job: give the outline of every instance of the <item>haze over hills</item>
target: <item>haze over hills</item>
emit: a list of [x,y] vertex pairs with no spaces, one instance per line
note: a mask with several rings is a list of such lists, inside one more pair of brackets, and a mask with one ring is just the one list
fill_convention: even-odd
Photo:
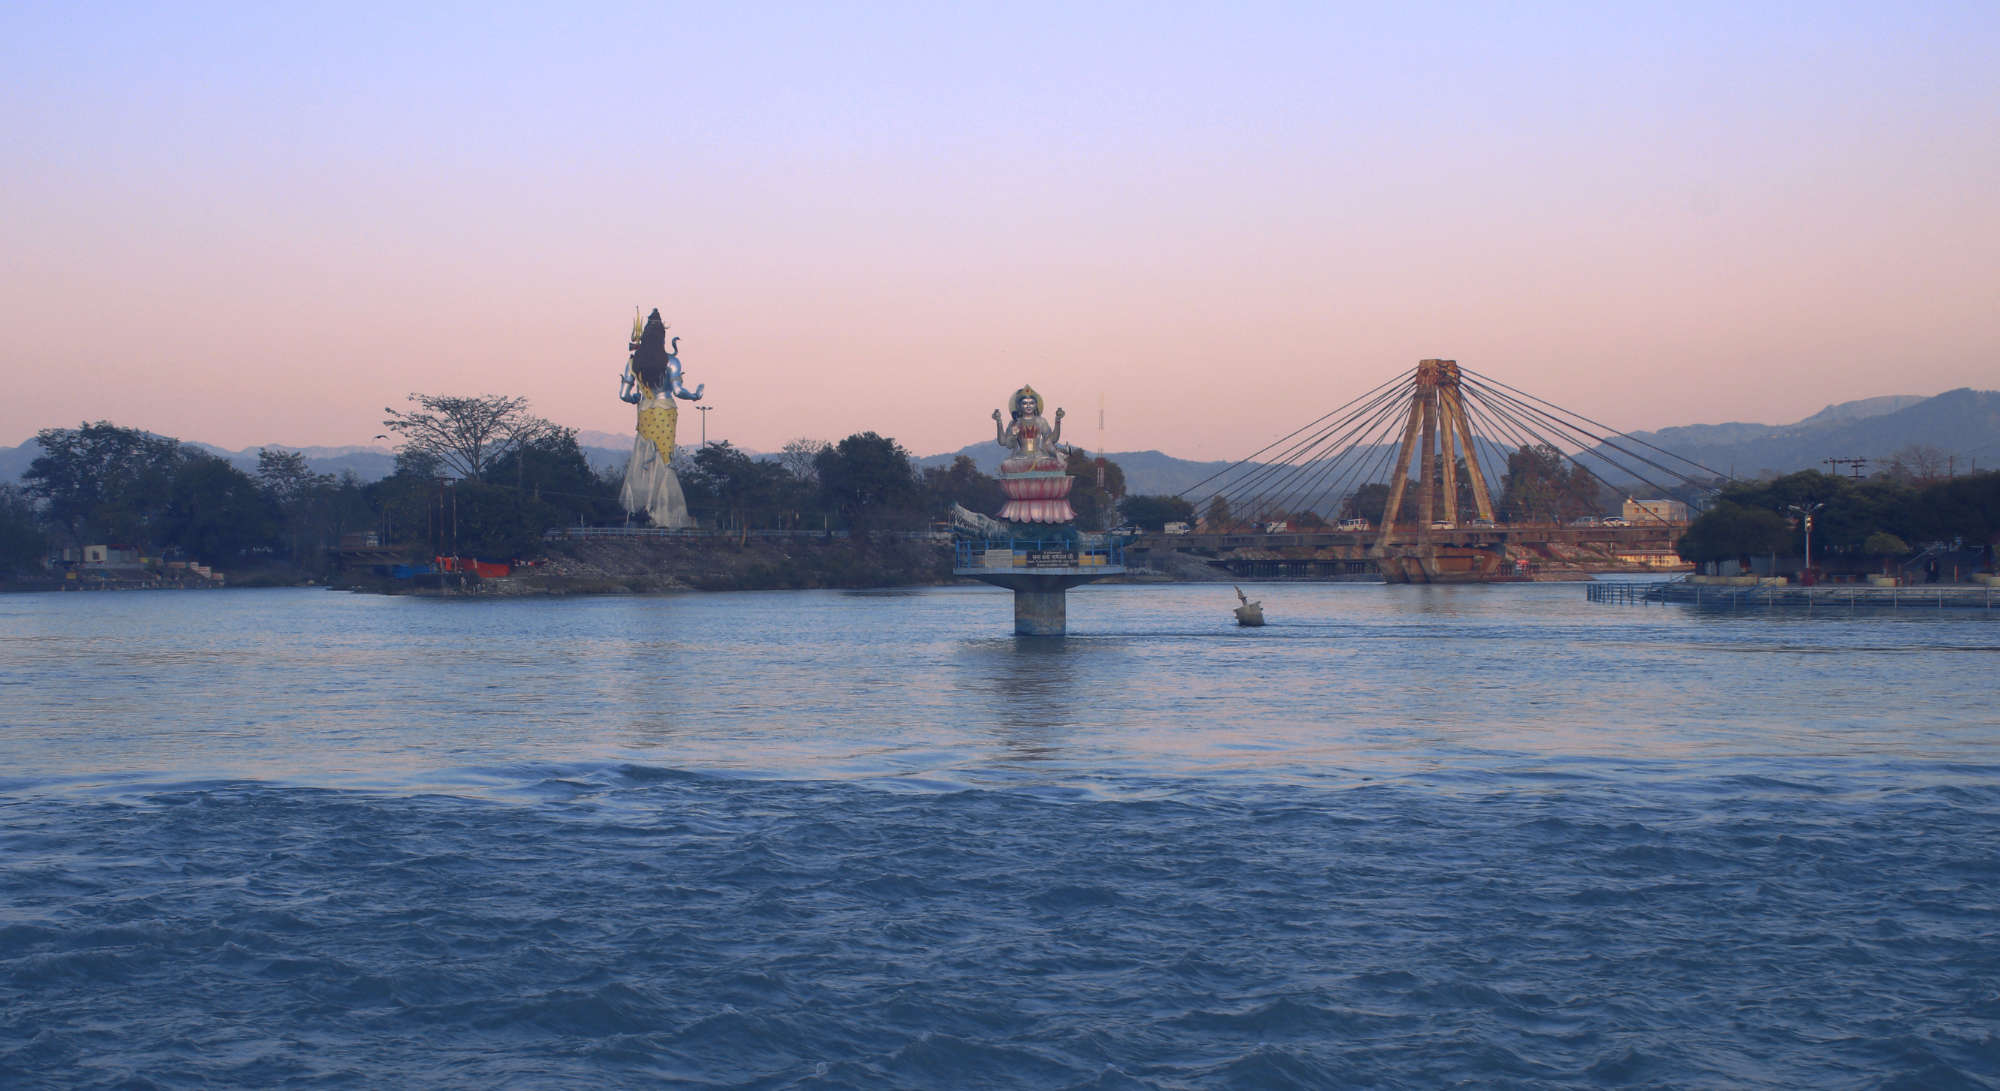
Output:
[[[1917,445],[1932,448],[1956,471],[2000,468],[2000,392],[1965,388],[1930,397],[1893,395],[1831,405],[1797,422],[1781,425],[1740,422],[1688,425],[1635,433],[1631,436],[1728,475],[1748,477],[1825,468],[1824,458],[1868,458],[1871,469],[1883,467],[1894,453]],[[1124,471],[1129,493],[1176,494],[1192,488],[1232,463],[1181,459],[1157,450],[1108,452]],[[317,473],[352,472],[365,482],[392,472],[394,453],[387,447],[298,447]],[[629,437],[593,430],[579,432],[579,442],[592,465],[613,470],[623,466],[631,449]],[[969,456],[984,473],[995,473],[1005,451],[987,439],[950,452],[915,458],[918,467],[947,466],[959,455]],[[0,482],[17,482],[41,449],[32,439],[14,448],[0,448]],[[250,472],[256,469],[257,448],[230,451],[197,442],[189,442]],[[1382,453],[1368,447],[1352,456],[1366,460]]]

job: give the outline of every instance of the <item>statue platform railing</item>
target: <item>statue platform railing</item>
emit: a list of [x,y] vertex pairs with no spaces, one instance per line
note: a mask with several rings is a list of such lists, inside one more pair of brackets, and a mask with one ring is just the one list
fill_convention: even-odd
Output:
[[961,538],[955,541],[954,569],[989,571],[1048,569],[1122,569],[1124,565],[1124,542],[1114,536],[1095,541],[1071,537]]

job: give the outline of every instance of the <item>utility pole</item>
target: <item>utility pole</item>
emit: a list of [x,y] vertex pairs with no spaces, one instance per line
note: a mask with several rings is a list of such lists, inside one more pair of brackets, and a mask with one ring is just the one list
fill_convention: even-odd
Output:
[[1824,502],[1816,502],[1806,505],[1788,504],[1789,510],[1802,516],[1804,533],[1804,571],[1802,575],[1802,582],[1810,578],[1811,567],[1811,536],[1813,528],[1814,514],[1824,506]]
[[712,405],[697,405],[695,408],[702,414],[701,419],[701,446],[706,447],[706,417],[713,407]]
[[1847,465],[1851,467],[1850,477],[1857,480],[1862,477],[1862,469],[1868,462],[1868,458],[1844,458],[1830,457],[1822,460],[1822,462],[1831,466],[1833,475],[1838,476],[1842,465]]
[[1105,487],[1105,441],[1104,437],[1105,423],[1104,394],[1100,391],[1098,419],[1098,437],[1099,445],[1097,449],[1096,468],[1097,487],[1101,490]]

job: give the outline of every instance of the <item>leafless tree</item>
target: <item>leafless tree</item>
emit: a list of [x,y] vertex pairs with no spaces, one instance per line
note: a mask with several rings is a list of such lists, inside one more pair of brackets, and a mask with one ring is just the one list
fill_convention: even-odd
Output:
[[1896,451],[1891,455],[1889,465],[1885,473],[1890,478],[1916,484],[1927,484],[1945,476],[1948,458],[1946,452],[1934,446],[1925,444],[1911,444]]
[[825,441],[800,438],[788,442],[783,446],[778,460],[796,479],[809,483],[816,482],[818,478],[817,460],[822,452],[831,446]]
[[458,396],[411,393],[407,399],[420,408],[404,413],[385,407],[385,427],[402,438],[401,453],[433,457],[446,468],[466,478],[478,481],[498,460],[555,430],[551,423],[528,412],[527,398],[494,395]]

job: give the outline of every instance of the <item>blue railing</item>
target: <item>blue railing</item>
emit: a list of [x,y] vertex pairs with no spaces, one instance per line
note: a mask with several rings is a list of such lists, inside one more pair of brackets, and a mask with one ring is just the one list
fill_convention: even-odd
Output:
[[[1010,537],[980,539],[962,538],[955,541],[955,568],[1031,567],[1073,567],[1124,566],[1124,541],[1110,537],[1099,542],[1087,542],[1072,538],[1042,538]],[[1009,554],[1010,564],[1004,566],[993,563],[999,554]]]

